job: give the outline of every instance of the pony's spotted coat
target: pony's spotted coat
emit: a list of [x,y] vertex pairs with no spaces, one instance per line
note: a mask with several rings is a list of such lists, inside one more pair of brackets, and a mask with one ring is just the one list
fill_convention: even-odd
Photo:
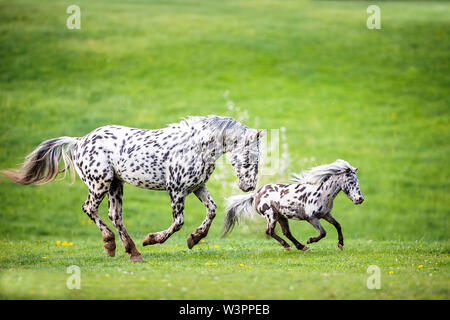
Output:
[[113,223],[132,261],[143,261],[142,257],[123,224],[122,213],[123,182],[142,188],[156,190],[165,190],[170,194],[173,218],[173,223],[167,230],[147,234],[142,245],[162,243],[183,226],[184,220],[184,203],[187,195],[193,192],[206,207],[207,213],[205,220],[187,239],[188,247],[192,248],[201,238],[205,237],[216,214],[216,205],[211,197],[205,184],[214,170],[214,163],[225,152],[231,152],[231,161],[239,180],[239,187],[244,191],[255,190],[259,158],[259,140],[264,132],[251,129],[231,118],[214,116],[192,117],[163,129],[149,130],[112,125],[101,127],[80,138],[63,137],[45,141],[30,154],[21,169],[17,171],[2,171],[5,175],[18,184],[40,184],[49,182],[55,179],[58,173],[58,164],[61,156],[65,165],[63,170],[74,169],[89,189],[89,194],[81,209],[92,219],[101,231],[105,250],[110,256],[114,256],[116,247],[114,234],[102,220],[98,213],[98,207],[107,194],[109,207],[108,216]]
[[322,218],[333,224],[337,228],[339,240],[338,244],[339,248],[343,249],[343,238],[340,225],[331,214],[334,199],[341,190],[356,204],[362,203],[364,199],[361,193],[356,175],[357,169],[351,166],[347,161],[338,160],[334,163],[313,168],[294,178],[295,184],[267,184],[251,195],[238,196],[229,198],[229,202],[225,224],[225,234],[230,231],[243,213],[249,213],[253,210],[265,218],[267,222],[267,228],[266,233],[281,243],[286,249],[290,249],[289,245],[274,232],[277,221],[281,225],[283,234],[294,243],[297,248],[305,251],[308,247],[297,241],[289,231],[288,219],[305,220],[312,224],[319,232],[319,236],[309,238],[307,243],[317,242],[327,234],[318,220]]

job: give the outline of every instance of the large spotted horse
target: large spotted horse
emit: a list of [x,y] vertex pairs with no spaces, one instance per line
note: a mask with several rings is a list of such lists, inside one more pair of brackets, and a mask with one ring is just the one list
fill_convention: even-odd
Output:
[[249,215],[256,212],[266,219],[267,225],[266,233],[278,241],[285,249],[290,250],[289,244],[275,233],[276,222],[280,224],[283,234],[294,243],[297,249],[305,251],[309,248],[295,239],[292,235],[289,228],[288,219],[301,220],[306,220],[319,232],[318,236],[308,238],[307,244],[316,242],[326,236],[326,232],[318,220],[322,218],[334,225],[338,233],[338,247],[342,250],[344,245],[341,227],[331,214],[334,199],[341,190],[345,193],[348,198],[355,204],[361,204],[364,200],[356,174],[358,169],[353,167],[346,161],[340,159],[330,164],[315,167],[294,176],[294,184],[268,184],[260,188],[256,193],[247,195],[240,195],[228,198],[228,203],[224,227],[224,235],[231,231],[234,226],[242,216]]
[[[203,222],[186,240],[190,249],[206,236],[216,213],[216,206],[205,184],[215,168],[215,161],[223,154],[227,152],[231,153],[231,162],[239,181],[239,188],[246,192],[255,189],[257,180],[260,139],[265,132],[252,129],[229,117],[208,116],[204,117],[191,117],[162,129],[150,130],[111,125],[98,128],[83,137],[61,137],[42,142],[26,159],[20,170],[7,170],[1,172],[14,182],[22,185],[43,184],[54,180],[60,171],[76,172],[89,189],[89,194],[82,207],[83,211],[93,220],[102,233],[105,252],[114,257],[116,247],[114,234],[99,216],[98,208],[105,195],[108,195],[108,215],[117,231],[131,260],[135,262],[144,261],[124,226],[122,216],[123,183],[127,183],[137,187],[155,190],[166,190],[170,195],[173,218],[173,224],[166,230],[148,234],[143,241],[144,246],[165,242],[171,235],[182,227],[184,222],[184,205],[186,196],[193,192],[207,209],[207,215]],[[60,170],[59,166],[61,159],[65,166]]]

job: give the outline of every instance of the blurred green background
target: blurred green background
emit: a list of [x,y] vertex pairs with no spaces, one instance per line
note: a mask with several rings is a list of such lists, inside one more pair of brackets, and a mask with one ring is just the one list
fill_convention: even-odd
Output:
[[[366,9],[372,1],[76,1],[81,9],[81,30],[66,29],[67,8],[74,1],[1,1],[0,8],[0,168],[16,167],[42,140],[62,136],[82,136],[101,125],[114,124],[146,128],[160,128],[188,116],[213,114],[236,117],[249,127],[273,129],[284,128],[284,169],[275,176],[260,176],[259,185],[270,182],[287,182],[291,173],[343,158],[359,169],[360,185],[367,201],[361,206],[354,206],[342,193],[337,197],[333,214],[343,227],[345,240],[439,243],[444,246],[445,264],[448,270],[449,190],[449,169],[450,3],[445,1],[376,1],[381,9],[381,30],[368,30]],[[63,180],[42,186],[16,186],[2,177],[0,181],[0,239],[12,246],[1,250],[0,268],[6,269],[20,262],[21,248],[14,249],[14,243],[63,239],[92,243],[96,255],[101,255],[100,233],[80,209],[88,189],[78,178],[74,186]],[[169,199],[166,193],[125,186],[124,224],[139,246],[146,233],[166,229],[171,223]],[[224,197],[235,194],[237,180],[229,167],[219,168],[207,184],[220,209],[207,238],[218,241],[224,214]],[[185,239],[204,219],[205,209],[192,194],[186,202],[185,226],[161,247],[185,246]],[[264,221],[260,219],[235,229],[228,241],[260,241],[273,245],[272,250],[282,250],[264,236]],[[317,232],[305,222],[291,222],[291,230],[303,242]],[[329,232],[325,243],[335,244],[335,229],[324,221],[324,226]],[[101,207],[101,216],[108,222],[106,200]],[[448,298],[448,271],[444,291]]]

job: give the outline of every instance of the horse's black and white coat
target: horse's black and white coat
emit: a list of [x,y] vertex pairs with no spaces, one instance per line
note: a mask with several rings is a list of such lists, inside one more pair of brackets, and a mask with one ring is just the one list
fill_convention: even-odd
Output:
[[251,213],[255,211],[266,219],[267,223],[266,233],[274,238],[289,250],[291,246],[274,232],[277,221],[281,225],[283,234],[294,243],[297,249],[307,251],[308,247],[297,241],[292,235],[289,228],[288,219],[305,220],[312,224],[320,232],[319,236],[309,238],[307,243],[317,242],[327,234],[318,220],[322,218],[334,225],[338,232],[338,246],[341,250],[344,244],[340,225],[331,214],[334,199],[341,190],[357,205],[364,201],[356,174],[358,169],[353,167],[347,162],[343,160],[337,160],[333,163],[316,167],[295,176],[293,184],[268,184],[262,187],[254,194],[229,197],[228,203],[224,235],[230,231],[242,215]]
[[156,190],[165,190],[170,194],[173,218],[173,223],[167,230],[147,234],[142,245],[162,243],[182,227],[184,220],[184,203],[187,195],[193,192],[207,209],[207,215],[203,223],[187,238],[188,247],[192,248],[201,238],[205,237],[216,214],[216,206],[205,184],[213,172],[215,161],[225,152],[231,152],[231,163],[239,180],[239,188],[244,191],[254,190],[256,185],[259,157],[259,141],[264,132],[251,129],[231,118],[214,116],[192,117],[162,129],[151,130],[112,125],[101,127],[81,138],[63,137],[44,141],[28,157],[21,170],[1,172],[15,182],[21,184],[40,184],[49,182],[55,179],[58,173],[58,164],[61,156],[66,167],[62,170],[74,169],[89,189],[89,195],[82,207],[84,212],[92,219],[101,231],[105,250],[110,256],[114,256],[116,247],[114,234],[102,220],[98,213],[98,208],[105,195],[108,195],[109,210],[108,215],[117,230],[131,261],[143,261],[142,257],[123,224],[122,211],[123,183],[127,183],[142,188]]

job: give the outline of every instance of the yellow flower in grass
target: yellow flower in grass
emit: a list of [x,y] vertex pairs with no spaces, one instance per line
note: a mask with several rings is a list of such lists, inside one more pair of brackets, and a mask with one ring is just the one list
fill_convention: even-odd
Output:
[[56,240],[56,245],[60,245],[61,243],[61,241],[59,239],[57,242]]
[[203,239],[199,242],[204,243],[206,241]]
[[73,242],[69,242],[68,245],[71,246],[73,245]]
[[240,267],[244,267],[245,265],[241,263],[242,264],[239,264]]
[[389,274],[394,274],[394,272],[395,271],[391,270],[390,269]]
[[106,272],[105,277],[110,277],[110,274],[107,273]]
[[212,264],[210,262],[206,262],[205,265],[210,266]]
[[63,246],[67,246],[69,244],[65,241],[63,241],[61,245]]
[[48,257],[47,256],[43,256],[43,257],[40,258],[42,259],[48,259]]
[[219,248],[219,245],[215,245],[215,248]]
[[423,265],[419,265],[418,268],[423,268]]

